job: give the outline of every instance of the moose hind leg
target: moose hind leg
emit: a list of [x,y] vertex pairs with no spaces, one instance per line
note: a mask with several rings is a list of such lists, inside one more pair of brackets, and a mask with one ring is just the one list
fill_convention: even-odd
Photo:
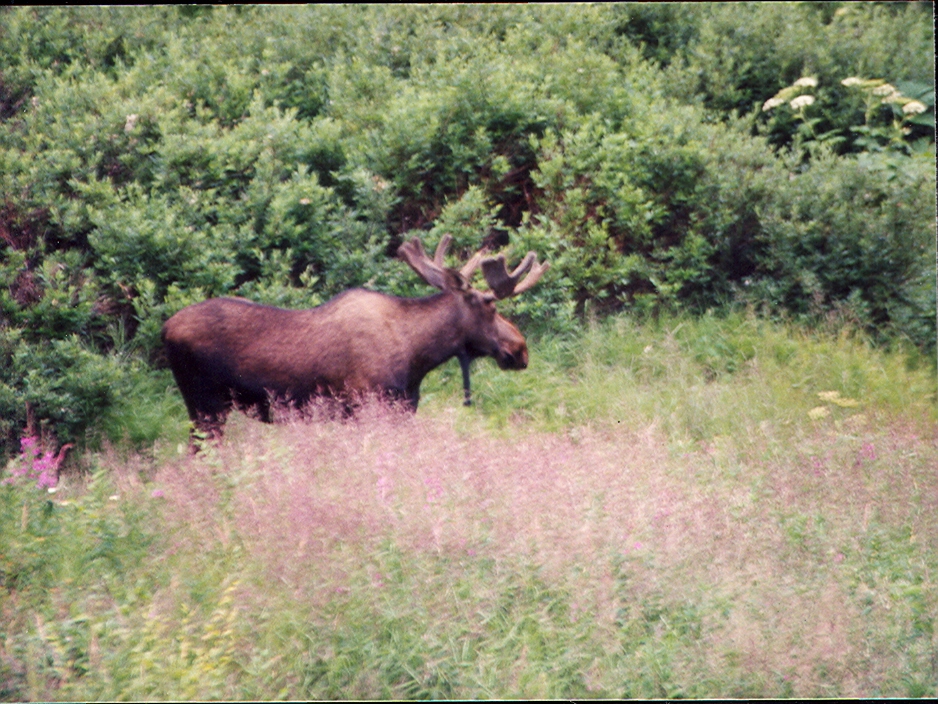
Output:
[[227,412],[215,414],[200,414],[193,421],[190,431],[190,447],[193,451],[197,451],[197,446],[202,439],[214,443],[220,443],[224,433],[224,424],[227,417]]
[[266,390],[258,391],[246,389],[237,389],[234,394],[235,406],[240,410],[262,422],[269,423],[273,422],[272,407],[272,399],[270,394]]
[[202,388],[199,393],[187,397],[186,401],[192,425],[190,432],[190,450],[197,451],[197,442],[202,438],[215,443],[220,442],[223,435],[223,428],[228,415],[234,404],[227,389],[215,389],[211,390]]

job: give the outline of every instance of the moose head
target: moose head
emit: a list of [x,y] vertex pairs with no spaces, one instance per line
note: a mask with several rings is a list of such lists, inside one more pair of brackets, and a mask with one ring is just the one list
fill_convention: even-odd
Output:
[[[549,263],[538,264],[536,254],[530,251],[512,273],[508,272],[504,255],[485,257],[486,250],[482,249],[470,258],[459,271],[447,268],[442,264],[453,236],[446,234],[440,240],[433,258],[429,259],[418,237],[400,246],[397,254],[427,283],[462,300],[460,308],[464,320],[460,326],[464,340],[462,349],[456,352],[463,374],[465,405],[471,405],[469,366],[473,359],[483,356],[491,356],[502,369],[524,370],[528,363],[528,353],[525,339],[515,326],[496,311],[495,301],[522,294],[534,286],[549,267]],[[470,280],[480,267],[490,290],[481,291],[471,287]]]

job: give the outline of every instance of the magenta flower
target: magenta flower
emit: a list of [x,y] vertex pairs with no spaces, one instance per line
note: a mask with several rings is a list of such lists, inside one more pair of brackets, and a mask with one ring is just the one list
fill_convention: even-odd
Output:
[[21,452],[16,465],[12,470],[11,476],[4,480],[3,484],[14,484],[21,476],[35,482],[38,489],[48,489],[57,485],[59,469],[65,457],[66,452],[74,445],[70,444],[63,445],[57,454],[52,449],[42,453],[37,437],[29,435],[21,438]]
[[444,489],[442,483],[438,477],[429,477],[424,479],[424,483],[427,491],[426,498],[427,504],[431,504],[442,498],[444,494]]
[[389,477],[383,475],[377,480],[376,486],[380,500],[384,503],[388,503],[392,488],[392,483]]

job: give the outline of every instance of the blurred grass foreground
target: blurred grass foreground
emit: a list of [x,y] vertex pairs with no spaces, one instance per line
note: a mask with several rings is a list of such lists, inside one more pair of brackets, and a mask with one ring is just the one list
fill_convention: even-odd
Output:
[[806,335],[749,319],[701,320],[639,326],[627,320],[595,327],[583,338],[545,340],[527,373],[511,374],[480,364],[476,409],[461,408],[457,367],[437,374],[416,417],[370,405],[353,421],[295,419],[272,427],[234,415],[224,443],[192,457],[186,451],[184,421],[146,456],[116,447],[89,456],[89,473],[65,475],[53,494],[24,479],[0,488],[0,546],[4,617],[0,682],[5,699],[780,697],[934,696],[938,594],[938,434],[930,373],[908,369],[903,359],[846,336]]

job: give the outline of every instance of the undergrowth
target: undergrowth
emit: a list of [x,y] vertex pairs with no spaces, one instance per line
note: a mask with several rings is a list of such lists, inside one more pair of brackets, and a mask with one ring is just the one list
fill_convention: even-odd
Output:
[[52,494],[23,475],[0,487],[0,693],[2,699],[243,699],[935,696],[938,601],[938,441],[932,369],[910,368],[909,357],[868,346],[859,337],[804,332],[741,316],[637,323],[627,317],[592,326],[579,337],[533,340],[530,369],[516,375],[483,363],[474,370],[476,407],[462,409],[456,368],[432,374],[415,417],[368,406],[354,421],[287,422],[269,427],[237,415],[230,418],[225,441],[188,456],[184,414],[155,381],[144,416],[164,425],[164,434],[148,453],[135,453],[122,443],[82,457],[87,472],[65,472]]

